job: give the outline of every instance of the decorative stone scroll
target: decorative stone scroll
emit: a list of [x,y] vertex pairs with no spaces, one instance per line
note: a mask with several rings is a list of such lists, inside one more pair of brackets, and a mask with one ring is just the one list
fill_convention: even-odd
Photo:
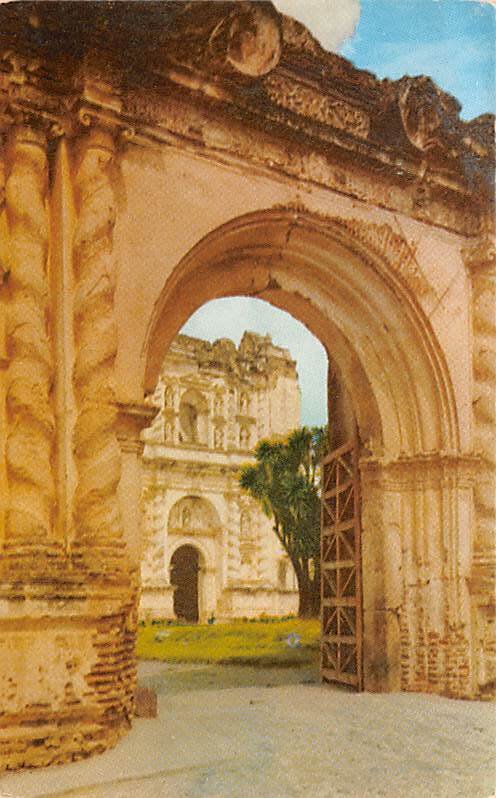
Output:
[[457,160],[466,180],[472,188],[476,186],[493,196],[494,170],[492,166],[494,155],[494,116],[486,114],[468,122],[461,120],[459,115],[460,105],[456,99],[436,86],[430,77],[425,76],[411,77],[406,76],[390,85],[390,93],[396,101],[404,133],[411,145],[423,153],[433,152],[441,157]]
[[4,278],[7,282],[6,325],[6,345],[9,362],[6,384],[7,437],[6,450],[7,477],[9,494],[6,522],[6,547],[38,547],[48,545],[52,535],[55,491],[52,463],[55,434],[55,426],[51,395],[54,372],[48,325],[49,302],[47,268],[49,226],[46,202],[47,188],[47,158],[45,133],[26,126],[10,128],[6,149],[6,176],[5,197],[9,239],[9,260]]
[[345,101],[334,99],[319,89],[297,83],[293,80],[282,75],[273,73],[264,78],[264,86],[270,99],[277,105],[301,116],[305,116],[323,124],[345,131],[362,139],[366,139],[369,133],[370,125],[370,119],[367,113]]
[[233,3],[203,3],[189,2],[175,4],[178,9],[170,26],[171,35],[166,36],[167,50],[164,54],[170,60],[212,73],[236,73],[247,78],[255,78],[268,73],[278,64],[282,50],[282,34],[280,18],[270,2],[243,2]]
[[74,240],[75,295],[74,300],[74,328],[76,351],[73,380],[78,412],[74,433],[74,450],[78,479],[74,502],[76,536],[74,549],[83,549],[87,557],[97,554],[98,549],[105,549],[107,566],[114,567],[108,556],[109,549],[115,555],[123,546],[117,491],[121,470],[120,450],[117,435],[117,418],[113,382],[113,372],[117,349],[117,334],[113,311],[116,269],[112,248],[115,217],[115,201],[111,171],[115,153],[113,136],[108,130],[92,126],[78,143],[77,164],[75,179],[78,219]]

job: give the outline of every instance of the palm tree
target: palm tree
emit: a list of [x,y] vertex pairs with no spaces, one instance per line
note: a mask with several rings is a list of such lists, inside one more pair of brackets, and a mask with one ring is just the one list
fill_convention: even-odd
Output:
[[240,477],[241,487],[260,503],[265,514],[273,519],[273,530],[289,557],[296,575],[299,593],[299,617],[310,617],[318,615],[320,607],[320,462],[328,447],[327,427],[304,427],[295,430],[285,439],[261,440],[255,450],[256,464],[243,467]]

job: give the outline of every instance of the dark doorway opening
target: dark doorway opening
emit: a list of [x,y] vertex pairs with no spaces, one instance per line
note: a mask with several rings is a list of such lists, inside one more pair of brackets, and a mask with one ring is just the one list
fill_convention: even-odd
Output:
[[189,622],[197,623],[199,619],[198,583],[199,579],[199,552],[191,545],[182,545],[173,555],[171,561],[171,582],[174,587],[173,609],[177,618]]

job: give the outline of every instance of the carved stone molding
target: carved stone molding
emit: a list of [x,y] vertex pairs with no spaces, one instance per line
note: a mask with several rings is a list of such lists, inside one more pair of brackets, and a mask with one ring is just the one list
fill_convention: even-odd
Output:
[[[368,254],[372,253],[377,257],[386,261],[394,272],[411,291],[416,296],[425,297],[433,291],[432,287],[417,262],[415,246],[409,243],[403,234],[394,231],[389,223],[378,224],[354,217],[338,217],[319,215],[323,222],[332,226],[337,232],[345,235],[348,247],[353,241],[363,248],[362,254],[366,260]],[[308,211],[301,203],[286,205],[278,205],[274,208],[294,211],[296,220],[301,212],[302,216]]]
[[49,318],[49,290],[47,272],[49,223],[46,205],[47,179],[46,137],[40,132],[28,127],[14,127],[10,130],[6,150],[6,182],[5,193],[9,240],[8,283],[6,289],[6,343],[9,365],[6,380],[7,439],[6,456],[9,497],[6,524],[6,547],[27,546],[34,547],[47,545],[52,537],[55,494],[52,463],[55,434],[55,424],[51,396],[54,371],[48,324]]
[[370,119],[367,113],[345,101],[340,99],[334,99],[316,87],[298,84],[291,78],[277,72],[270,75],[264,79],[264,86],[269,97],[275,104],[299,115],[308,117],[318,122],[350,133],[361,139],[367,139],[370,128]]
[[113,373],[117,349],[117,331],[113,314],[116,268],[113,252],[113,230],[115,219],[114,181],[112,171],[115,149],[114,139],[108,131],[94,126],[77,141],[75,183],[78,217],[73,244],[75,279],[74,314],[74,329],[76,352],[73,379],[78,412],[74,432],[74,450],[78,479],[74,500],[75,541],[74,549],[80,549],[91,558],[101,549],[116,553],[124,547],[117,497],[117,489],[121,472],[120,448],[117,438],[117,409],[114,396]]
[[336,218],[335,222],[347,231],[350,236],[364,245],[366,249],[370,249],[386,259],[394,271],[417,296],[427,296],[432,290],[428,281],[417,262],[415,248],[407,242],[404,236],[394,231],[388,223],[378,224],[355,219]]
[[0,52],[0,131],[5,130],[12,125],[27,126],[41,130],[47,138],[59,136],[70,131],[69,105],[68,99],[63,97],[52,97],[46,90],[44,83],[44,73],[47,67],[40,58],[32,57],[7,49]]
[[391,489],[401,489],[406,486],[423,485],[427,482],[431,483],[440,484],[447,480],[456,484],[460,487],[473,487],[481,471],[481,462],[480,457],[470,454],[463,454],[440,452],[428,452],[410,456],[404,455],[392,461],[385,458],[361,458],[360,463],[360,470],[363,480],[368,484],[381,482]]
[[118,411],[117,422],[117,438],[120,444],[122,451],[131,452],[142,455],[145,443],[140,438],[140,434],[142,430],[151,425],[155,417],[159,411],[158,407],[145,404],[135,403],[125,403],[117,402]]

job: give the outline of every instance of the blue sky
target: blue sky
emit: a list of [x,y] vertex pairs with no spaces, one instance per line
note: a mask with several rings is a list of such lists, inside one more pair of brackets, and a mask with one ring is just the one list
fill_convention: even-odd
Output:
[[[374,72],[379,77],[398,78],[405,74],[430,74],[441,88],[455,95],[462,104],[462,118],[469,119],[486,112],[496,110],[495,89],[495,57],[496,9],[491,3],[468,0],[360,0],[284,0],[275,0],[281,11],[284,4],[298,10],[301,4],[302,20],[311,27],[324,46],[334,47],[338,14],[341,31],[352,31],[360,14],[355,34],[340,47],[340,52],[361,68]],[[183,329],[187,334],[211,340],[221,337],[229,337],[238,343],[245,329],[271,335],[274,343],[288,348],[297,364],[302,394],[302,423],[308,425],[326,423],[326,384],[327,360],[323,347],[302,325],[287,314],[259,300],[244,298],[231,298],[207,303],[192,316]],[[327,38],[326,24],[330,25]]]
[[496,10],[493,4],[468,0],[361,0],[361,14],[355,34],[341,49],[341,53],[354,62],[358,67],[370,70],[380,77],[399,78],[403,75],[428,74],[445,90],[457,97],[462,104],[462,118],[469,119],[482,113],[496,110],[495,91],[495,30]]

